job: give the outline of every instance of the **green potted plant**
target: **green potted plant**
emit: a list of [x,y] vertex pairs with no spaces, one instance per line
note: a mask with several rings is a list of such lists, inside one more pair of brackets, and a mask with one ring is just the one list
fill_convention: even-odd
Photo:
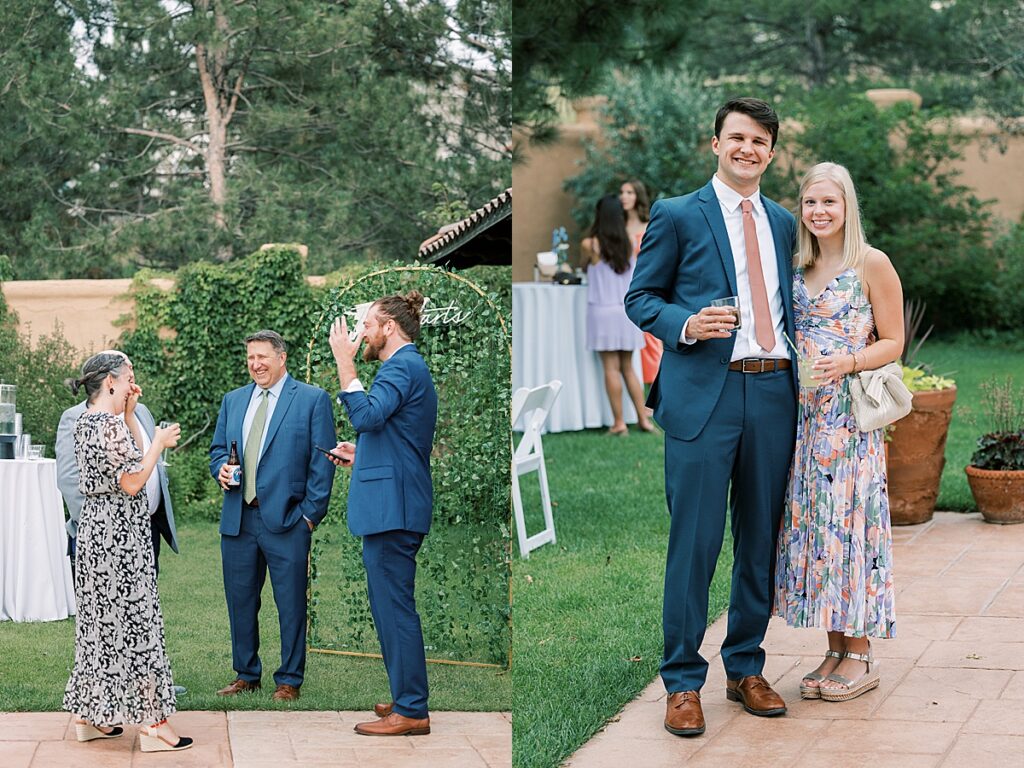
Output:
[[901,360],[904,382],[913,394],[913,408],[911,413],[893,425],[887,453],[888,488],[891,522],[895,525],[907,525],[927,522],[933,515],[945,460],[945,446],[957,390],[953,379],[934,374],[924,365],[916,362],[917,353],[931,332],[932,326],[918,339],[918,335],[926,306],[921,302],[907,301],[905,305],[905,343]]
[[1012,378],[1008,377],[1002,384],[992,378],[982,384],[982,408],[991,429],[979,437],[976,450],[965,470],[971,490],[978,508],[987,522],[999,524],[1024,523],[1024,388],[1014,388]]

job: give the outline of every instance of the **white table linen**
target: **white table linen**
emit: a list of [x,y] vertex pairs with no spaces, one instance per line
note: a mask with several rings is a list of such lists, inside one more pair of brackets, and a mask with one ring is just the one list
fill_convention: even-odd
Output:
[[63,620],[75,612],[74,591],[67,545],[63,505],[56,481],[56,462],[52,459],[36,460],[0,460],[0,620],[12,620],[18,622]]
[[[586,286],[567,286],[539,283],[513,283],[513,350],[512,381],[513,391],[521,387],[536,387],[558,378],[564,385],[551,411],[546,432],[559,432],[611,426],[613,422],[611,409],[605,389],[602,364],[598,353],[586,350]],[[623,383],[623,414],[626,423],[637,423],[637,414]],[[638,378],[642,381],[640,353],[638,349],[633,356],[633,366]]]

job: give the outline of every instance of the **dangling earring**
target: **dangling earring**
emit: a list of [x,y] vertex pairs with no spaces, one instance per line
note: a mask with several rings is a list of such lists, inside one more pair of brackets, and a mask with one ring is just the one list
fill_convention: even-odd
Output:
[[109,393],[110,395],[114,395],[114,388],[112,387],[109,388]]

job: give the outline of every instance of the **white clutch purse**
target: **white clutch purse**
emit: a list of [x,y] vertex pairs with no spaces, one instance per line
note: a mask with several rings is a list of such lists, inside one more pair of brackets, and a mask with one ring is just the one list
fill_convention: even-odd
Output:
[[859,372],[852,377],[850,384],[853,416],[860,432],[868,432],[881,428],[906,416],[912,410],[912,394],[903,382],[901,365],[894,362],[877,369]]

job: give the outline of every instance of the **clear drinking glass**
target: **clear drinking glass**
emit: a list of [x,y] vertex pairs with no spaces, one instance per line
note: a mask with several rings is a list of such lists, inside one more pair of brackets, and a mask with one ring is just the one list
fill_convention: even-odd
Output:
[[[167,460],[169,449],[165,448],[161,453],[161,457],[159,461],[160,466],[166,467],[170,466]],[[159,424],[159,428],[164,429],[169,427],[175,422],[167,421],[161,421]]]
[[801,356],[798,359],[798,367],[799,383],[802,388],[811,389],[817,388],[820,384],[816,377],[817,374],[813,367],[815,360]]
[[730,329],[730,332],[737,332],[741,327],[742,319],[740,309],[738,295],[711,300],[711,307],[726,307],[732,310],[735,317],[735,324],[734,328]]

